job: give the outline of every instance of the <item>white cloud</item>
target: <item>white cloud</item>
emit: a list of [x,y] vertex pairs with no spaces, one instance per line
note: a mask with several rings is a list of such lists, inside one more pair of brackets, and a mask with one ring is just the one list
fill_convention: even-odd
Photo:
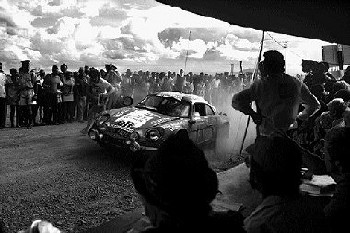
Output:
[[[83,62],[97,65],[112,61],[121,62],[135,61],[139,64],[151,64],[156,65],[159,61],[163,66],[183,63],[183,57],[189,49],[189,57],[200,67],[207,68],[210,60],[212,66],[225,67],[229,62],[243,60],[247,66],[253,66],[257,58],[260,45],[261,31],[232,25],[212,18],[199,16],[177,8],[159,4],[150,0],[139,1],[135,0],[20,0],[7,1],[1,0],[0,22],[7,22],[7,29],[1,28],[3,32],[12,32],[7,37],[7,41],[2,46],[1,56],[8,60],[8,64],[12,65],[16,62],[23,59],[30,59],[40,65],[48,66],[54,62],[63,62],[81,66]],[[270,33],[277,41],[288,41],[286,50],[266,36],[265,49],[276,49],[286,54],[287,66],[287,71],[299,72],[302,59],[321,60],[321,46],[328,43],[317,40],[311,40],[285,35]],[[192,39],[188,40],[187,35],[188,30],[193,30]]]

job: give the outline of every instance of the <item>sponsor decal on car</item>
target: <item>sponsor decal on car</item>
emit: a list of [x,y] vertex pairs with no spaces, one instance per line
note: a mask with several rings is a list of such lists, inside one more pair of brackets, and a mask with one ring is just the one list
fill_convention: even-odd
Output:
[[140,110],[138,111],[134,111],[127,114],[115,120],[115,123],[118,123],[121,127],[130,128],[130,127],[134,128],[138,128],[140,127],[149,121],[154,118],[155,115],[150,112],[146,110]]
[[165,122],[167,122],[171,120],[171,118],[167,117],[166,118],[162,118],[155,120],[149,123],[153,126],[155,126],[161,124]]

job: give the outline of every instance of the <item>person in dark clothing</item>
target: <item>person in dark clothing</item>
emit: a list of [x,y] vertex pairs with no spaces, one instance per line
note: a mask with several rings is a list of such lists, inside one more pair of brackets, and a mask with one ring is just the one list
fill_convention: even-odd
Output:
[[152,226],[144,230],[144,232],[221,232],[225,231],[238,232],[244,232],[243,227],[243,218],[240,213],[231,211],[220,213],[213,211],[210,204],[218,192],[218,182],[216,174],[209,166],[202,150],[200,149],[190,140],[186,131],[181,131],[174,135],[170,136],[160,147],[156,154],[151,156],[139,152],[131,170],[131,175],[135,188],[140,195],[145,208],[146,216],[150,219]]
[[34,101],[33,99],[34,95],[34,91],[32,79],[30,72],[30,61],[28,60],[24,60],[26,61],[21,61],[22,65],[22,66],[19,70],[19,82],[20,96],[19,103],[20,111],[20,115],[22,119],[20,119],[20,126],[25,126],[29,128],[33,126],[32,115],[32,105],[36,103]]
[[52,108],[51,101],[52,103],[51,97],[52,99],[51,88],[51,74],[46,74],[43,79],[42,88],[42,95],[43,101],[42,99],[43,109],[43,123],[48,125],[52,124]]
[[249,159],[250,169],[250,181],[252,188],[258,190],[261,194],[263,201],[244,221],[246,229],[248,233],[263,233],[273,232],[294,233],[327,232],[327,227],[321,205],[316,208],[315,203],[311,201],[306,196],[302,196],[299,190],[299,186],[301,183],[302,152],[297,144],[287,137],[277,133],[269,136],[262,137],[258,137],[254,146],[255,148]]
[[14,117],[16,114],[16,127],[18,127],[19,123],[19,114],[18,107],[19,95],[18,74],[16,69],[10,69],[10,75],[9,80],[6,85],[6,91],[7,103],[10,107],[10,118],[11,128],[15,127],[14,121]]
[[86,118],[87,106],[87,89],[89,84],[88,83],[87,77],[84,71],[83,67],[79,67],[78,74],[76,79],[75,88],[75,96],[77,108],[77,118],[78,122],[82,123]]
[[328,132],[325,138],[325,159],[328,171],[337,184],[335,193],[332,197],[330,203],[325,207],[324,211],[332,233],[341,232],[346,231],[349,227],[350,198],[350,160],[348,146],[350,143],[350,127],[341,127],[339,128],[335,128]]
[[62,104],[62,94],[60,89],[62,88],[63,84],[60,78],[57,65],[53,65],[52,68],[52,72],[50,76],[49,85],[50,83],[49,95],[51,110],[52,110],[53,124],[61,124],[60,113],[64,112],[62,110],[61,102]]
[[350,90],[348,89],[342,89],[338,91],[334,94],[334,98],[342,98],[345,102],[349,102],[350,100]]

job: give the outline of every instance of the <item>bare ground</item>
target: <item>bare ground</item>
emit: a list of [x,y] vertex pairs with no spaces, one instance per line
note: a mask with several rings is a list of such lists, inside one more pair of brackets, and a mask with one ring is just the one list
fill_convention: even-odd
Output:
[[[0,217],[3,221],[8,232],[15,232],[29,226],[34,219],[44,219],[49,221],[59,228],[67,232],[81,232],[89,228],[97,226],[107,221],[142,206],[129,176],[129,171],[132,159],[125,154],[112,150],[103,149],[79,132],[85,126],[77,123],[54,126],[42,126],[29,129],[4,129],[0,131]],[[211,163],[213,168],[217,171],[228,169],[240,162],[240,158],[229,161]]]
[[14,232],[29,226],[34,219],[45,219],[67,232],[78,232],[100,224],[105,221],[141,206],[129,176],[130,160],[124,155],[116,154],[100,147],[78,132],[83,126],[77,123],[64,125],[36,127],[31,129],[7,129],[0,131],[0,186],[1,216],[9,232]]

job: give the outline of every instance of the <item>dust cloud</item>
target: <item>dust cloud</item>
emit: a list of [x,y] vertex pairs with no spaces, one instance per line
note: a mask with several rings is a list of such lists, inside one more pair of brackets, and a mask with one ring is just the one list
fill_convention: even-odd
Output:
[[[218,112],[226,113],[228,117],[230,122],[229,137],[228,139],[222,139],[224,143],[220,143],[220,151],[223,151],[225,156],[228,156],[223,159],[228,159],[239,155],[239,152],[247,125],[248,116],[232,108],[231,103],[233,95],[237,92],[232,93],[224,93],[218,97],[218,104],[214,105]],[[248,146],[253,143],[256,136],[256,132],[255,129],[256,125],[250,120],[246,138],[244,142],[243,149],[244,149]]]

